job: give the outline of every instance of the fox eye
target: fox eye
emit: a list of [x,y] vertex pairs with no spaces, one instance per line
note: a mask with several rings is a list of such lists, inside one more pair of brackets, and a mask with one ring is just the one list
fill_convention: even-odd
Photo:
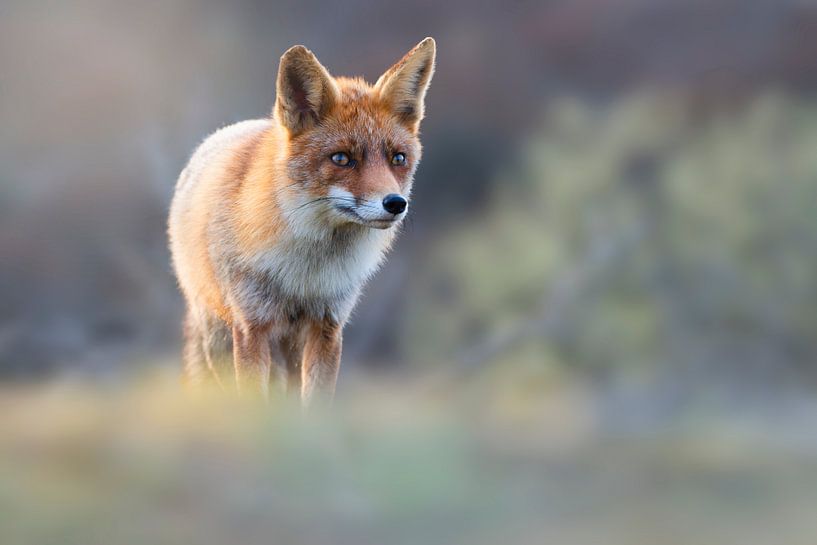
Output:
[[391,160],[391,164],[397,166],[404,166],[406,163],[406,156],[404,153],[398,152],[393,155]]
[[353,162],[348,154],[344,152],[336,152],[330,156],[333,163],[339,166],[349,166],[353,165]]

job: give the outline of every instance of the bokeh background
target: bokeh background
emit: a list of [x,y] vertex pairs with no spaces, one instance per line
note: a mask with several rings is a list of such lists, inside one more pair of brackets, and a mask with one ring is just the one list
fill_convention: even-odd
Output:
[[[258,542],[289,543],[543,543],[733,543],[813,543],[817,472],[817,5],[807,0],[590,0],[533,2],[253,1],[3,1],[0,7],[0,536],[3,543]],[[424,159],[418,172],[410,217],[385,267],[370,284],[348,328],[336,410],[325,418],[302,423],[289,409],[255,411],[228,401],[187,403],[177,391],[182,300],[175,287],[166,246],[166,214],[176,176],[197,144],[220,125],[266,115],[272,108],[278,57],[291,45],[303,42],[335,75],[362,75],[371,81],[427,34],[438,40],[438,62],[423,126]]]

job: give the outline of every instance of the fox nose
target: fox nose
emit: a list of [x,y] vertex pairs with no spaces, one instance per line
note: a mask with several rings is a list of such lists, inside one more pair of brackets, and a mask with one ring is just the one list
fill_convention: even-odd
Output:
[[396,215],[404,212],[407,206],[407,202],[405,198],[398,194],[389,194],[384,197],[382,204],[385,210],[390,213]]

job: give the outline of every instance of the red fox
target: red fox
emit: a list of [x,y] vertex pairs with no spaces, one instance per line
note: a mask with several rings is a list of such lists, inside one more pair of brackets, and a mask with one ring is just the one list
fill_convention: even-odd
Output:
[[218,367],[232,358],[238,392],[267,396],[270,387],[298,393],[304,407],[317,399],[332,400],[339,369],[343,328],[367,279],[375,272],[393,241],[397,229],[406,214],[413,178],[422,153],[418,136],[426,92],[434,71],[436,46],[433,38],[424,39],[371,85],[359,78],[332,77],[311,51],[297,44],[280,57],[274,109],[268,118],[237,123],[215,132],[199,146],[178,179],[169,215],[169,237],[174,268],[187,305],[185,322],[184,377],[187,383],[221,382]]

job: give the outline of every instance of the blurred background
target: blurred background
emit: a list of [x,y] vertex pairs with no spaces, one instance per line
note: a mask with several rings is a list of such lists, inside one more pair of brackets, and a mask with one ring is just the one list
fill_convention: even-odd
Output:
[[[223,542],[236,530],[251,543],[279,533],[290,543],[433,542],[494,543],[500,538],[522,543],[585,543],[602,534],[608,543],[811,543],[817,526],[807,508],[817,500],[817,77],[817,5],[807,0],[591,0],[531,2],[256,1],[2,1],[0,8],[0,430],[0,533],[5,522],[12,543]],[[375,78],[428,34],[438,41],[438,59],[422,130],[425,151],[408,222],[384,268],[370,284],[346,332],[335,422],[300,429],[285,418],[208,406],[192,409],[177,399],[182,306],[166,251],[166,215],[176,177],[200,140],[222,125],[267,115],[273,104],[278,57],[292,44],[305,43],[333,74]]]

